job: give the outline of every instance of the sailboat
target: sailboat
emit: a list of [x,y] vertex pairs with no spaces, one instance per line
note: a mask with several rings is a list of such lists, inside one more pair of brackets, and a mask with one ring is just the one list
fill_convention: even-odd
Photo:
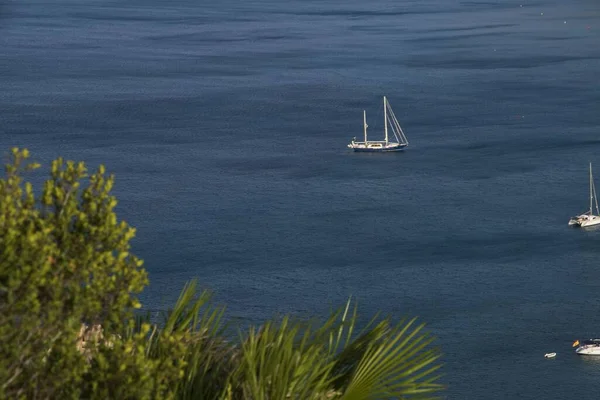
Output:
[[[600,224],[600,211],[598,207],[598,203],[593,179],[592,170],[592,165],[590,162],[589,169],[589,174],[590,196],[590,206],[589,211],[583,214],[573,217],[569,221],[569,226],[574,226],[585,227]],[[596,211],[596,215],[593,214],[593,208],[594,202],[595,200]]]
[[[408,141],[385,95],[383,98],[384,120],[384,141],[376,141],[368,140],[367,135],[367,130],[366,111],[363,112],[364,141],[356,141],[355,137],[348,146],[356,152],[390,152],[401,151],[408,145]],[[389,139],[388,130],[388,124],[391,129],[395,139],[395,141]]]

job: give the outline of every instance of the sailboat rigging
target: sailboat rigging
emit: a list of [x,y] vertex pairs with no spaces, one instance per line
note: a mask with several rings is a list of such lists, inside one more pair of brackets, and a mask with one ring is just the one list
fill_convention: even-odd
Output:
[[[401,151],[408,145],[408,141],[385,95],[383,98],[384,120],[384,141],[378,141],[368,140],[367,131],[366,111],[363,109],[363,119],[364,141],[356,141],[355,137],[348,146],[350,148],[357,152],[390,152]],[[389,136],[388,124],[391,130],[396,141],[390,140]]]
[[[590,206],[589,211],[583,214],[573,217],[569,221],[569,225],[574,226],[585,227],[600,224],[600,210],[598,206],[598,202],[596,194],[595,185],[593,179],[592,169],[592,165],[590,161],[589,168],[589,174],[590,196]],[[593,207],[595,203],[596,209],[596,214],[593,214]]]

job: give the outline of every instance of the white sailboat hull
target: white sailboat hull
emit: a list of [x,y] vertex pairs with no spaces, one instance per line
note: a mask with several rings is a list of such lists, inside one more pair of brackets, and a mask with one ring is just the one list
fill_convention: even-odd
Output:
[[600,216],[586,214],[571,218],[569,222],[569,226],[582,227],[587,227],[591,226],[598,225],[600,224]]
[[347,146],[352,149],[356,152],[389,152],[402,151],[407,145],[402,143],[392,142],[385,143],[385,142],[352,142]]
[[600,346],[596,345],[582,345],[584,346],[580,346],[575,350],[576,354],[580,355],[595,356],[600,356]]

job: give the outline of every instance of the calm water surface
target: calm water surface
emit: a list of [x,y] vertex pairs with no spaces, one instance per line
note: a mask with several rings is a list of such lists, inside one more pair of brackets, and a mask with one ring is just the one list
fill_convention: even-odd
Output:
[[[211,2],[183,1],[22,0],[0,4],[0,144],[26,146],[43,162],[59,155],[105,165],[116,174],[121,216],[138,228],[135,251],[146,260],[152,283],[143,296],[146,307],[155,311],[172,302],[186,280],[196,277],[228,306],[229,316],[244,323],[260,322],[276,314],[321,315],[354,295],[366,316],[380,310],[396,319],[416,314],[426,321],[445,352],[447,399],[597,399],[600,391],[600,361],[575,357],[570,346],[574,339],[600,335],[600,231],[567,229],[568,217],[587,209],[587,162],[596,163],[600,177],[600,5],[596,0],[420,1],[225,1]],[[344,146],[362,131],[362,110],[366,108],[372,137],[383,134],[381,96],[387,95],[411,143],[405,154],[352,154]],[[544,360],[543,353],[557,351],[555,360]]]

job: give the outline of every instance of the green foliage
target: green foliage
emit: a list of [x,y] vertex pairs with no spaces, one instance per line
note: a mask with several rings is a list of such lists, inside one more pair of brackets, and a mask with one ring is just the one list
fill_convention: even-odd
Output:
[[[129,343],[115,339],[113,348],[104,359],[98,355],[96,364],[90,364],[86,356],[76,346],[82,323],[91,325],[101,323],[106,334],[116,334],[124,329],[124,323],[132,318],[132,310],[141,306],[135,296],[147,283],[147,273],[141,268],[142,262],[129,252],[135,230],[117,219],[114,209],[117,200],[110,193],[115,178],[106,175],[103,166],[90,176],[84,164],[58,159],[52,163],[51,176],[45,183],[40,197],[36,198],[32,185],[23,179],[23,173],[40,166],[29,162],[28,150],[13,149],[6,167],[6,178],[0,181],[0,383],[0,397],[23,398],[79,398],[92,377],[102,377],[106,382],[111,380],[95,370],[107,365],[125,364],[127,373],[137,369],[141,377],[150,367],[124,350]],[[134,341],[140,342],[143,338],[136,337]],[[118,384],[128,385],[125,379]]]
[[429,398],[442,390],[438,375],[440,351],[432,345],[433,339],[413,320],[400,322],[396,327],[387,319],[375,318],[358,333],[358,311],[349,301],[345,308],[335,311],[324,321],[294,321],[288,317],[239,332],[239,342],[233,343],[225,339],[223,322],[224,308],[212,305],[210,292],[198,292],[196,281],[188,282],[174,306],[158,325],[146,317],[134,316],[133,311],[141,306],[136,297],[148,282],[141,261],[130,252],[130,242],[136,231],[118,219],[114,211],[117,201],[110,193],[115,180],[101,167],[90,176],[84,164],[59,159],[53,162],[51,173],[39,198],[35,196],[32,185],[23,179],[23,172],[40,167],[28,162],[28,150],[13,149],[4,179],[0,180],[0,398],[47,399],[200,399],[204,400],[345,399]]
[[173,389],[181,375],[181,369],[183,365],[182,356],[185,352],[184,342],[178,336],[164,337],[157,341],[162,353],[160,357],[149,357],[146,351],[148,334],[152,328],[149,324],[143,324],[138,331],[122,339],[118,338],[102,343],[94,354],[90,370],[86,377],[84,398],[97,399],[175,399],[175,393]]
[[[240,345],[228,344],[222,337],[221,319],[224,309],[211,307],[209,293],[203,292],[196,297],[196,284],[193,280],[184,289],[173,310],[167,314],[161,334],[185,333],[187,350],[184,377],[179,383],[177,399],[252,399],[256,400],[279,399],[345,399],[427,399],[443,389],[435,372],[442,366],[438,361],[441,355],[439,349],[431,346],[433,338],[423,332],[423,325],[415,325],[415,320],[405,321],[394,327],[389,320],[375,318],[357,334],[358,315],[357,308],[349,301],[344,309],[336,310],[323,322],[292,321],[288,316],[278,322],[271,321],[240,334]],[[149,348],[155,348],[155,342],[150,339]],[[151,350],[154,355],[160,357],[155,351]]]
[[173,309],[167,313],[161,329],[156,328],[148,341],[147,352],[150,357],[157,358],[167,357],[170,355],[161,349],[161,341],[174,337],[183,342],[186,348],[184,363],[185,368],[182,377],[177,386],[177,399],[220,399],[236,363],[236,347],[224,340],[222,320],[225,308],[213,306],[210,301],[211,296],[209,292],[204,291],[197,295],[196,282],[192,281],[185,286]]

